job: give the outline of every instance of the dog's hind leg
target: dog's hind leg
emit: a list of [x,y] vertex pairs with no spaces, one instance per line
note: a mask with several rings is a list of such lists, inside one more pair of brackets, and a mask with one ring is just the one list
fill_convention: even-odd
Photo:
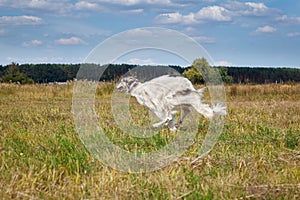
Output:
[[174,127],[175,127],[175,122],[176,124],[175,117],[176,111],[168,111],[165,110],[161,111],[154,111],[154,112],[159,119],[161,119],[161,121],[157,123],[153,124],[153,127],[157,128],[161,126],[166,125],[171,129]]
[[152,125],[154,126],[152,127],[156,128],[160,127],[164,125],[169,121],[167,120],[171,120],[173,118],[168,118],[167,114],[165,113],[167,112],[159,111],[154,111],[155,114],[161,121]]
[[189,106],[182,106],[181,108],[182,110],[180,119],[178,123],[179,126],[181,126],[185,117],[192,111],[190,110]]
[[177,112],[178,111],[172,111],[171,113],[172,119],[169,121],[167,123],[168,128],[172,131],[175,131],[177,129],[176,126],[176,121],[175,116]]
[[[189,91],[190,92],[184,95],[179,95],[175,97],[175,100],[173,100],[173,104],[179,106],[180,106],[180,103],[185,105],[189,105],[195,108],[196,111],[201,114],[205,117],[209,119],[211,119],[212,118],[214,113],[212,109],[208,104],[202,103],[201,98],[201,92],[203,92],[204,89],[199,90],[201,91]],[[185,112],[188,113],[187,109]]]

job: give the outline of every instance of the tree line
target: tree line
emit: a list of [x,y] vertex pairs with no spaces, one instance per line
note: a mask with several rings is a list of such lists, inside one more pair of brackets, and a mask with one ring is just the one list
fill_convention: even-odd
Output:
[[[104,67],[106,68],[99,81],[111,81],[116,80],[126,73],[134,70],[139,65],[123,64],[111,64],[103,66],[94,64],[22,64],[12,63],[5,66],[0,66],[0,82],[26,84],[35,83],[65,82],[75,79],[80,66],[94,68]],[[212,68],[219,70],[222,80],[226,83],[256,84],[275,83],[300,82],[300,69],[292,68],[261,68],[239,67],[225,67],[220,66]],[[204,58],[200,59],[196,59],[192,66],[184,68],[180,66],[167,66],[171,71],[175,71],[190,79],[194,83],[204,83],[205,73],[208,73],[209,65]],[[153,73],[163,71],[161,68],[166,68],[166,66],[143,66],[141,71],[151,78],[151,72],[153,77],[160,75]],[[199,67],[204,70],[199,70]],[[197,67],[193,65],[196,63]]]
[[253,67],[255,68],[249,67],[227,67],[227,72],[229,76],[233,77],[233,82],[236,83],[241,83],[245,84],[250,83],[262,84],[273,83],[281,83],[296,82],[300,82],[300,69],[298,68],[271,68]]

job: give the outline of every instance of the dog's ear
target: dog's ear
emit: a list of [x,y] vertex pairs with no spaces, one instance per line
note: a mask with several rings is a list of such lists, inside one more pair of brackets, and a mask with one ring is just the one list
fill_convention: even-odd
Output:
[[137,72],[136,71],[132,71],[131,69],[128,70],[129,76],[136,78],[137,78]]
[[133,83],[138,81],[138,79],[136,77],[132,76],[128,76],[126,79],[127,84],[131,85]]

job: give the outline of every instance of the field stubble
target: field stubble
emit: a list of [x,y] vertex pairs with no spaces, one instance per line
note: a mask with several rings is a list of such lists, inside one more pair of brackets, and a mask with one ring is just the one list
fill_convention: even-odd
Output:
[[[226,86],[228,111],[223,132],[218,142],[210,154],[205,158],[192,163],[195,157],[195,150],[199,148],[208,126],[208,121],[200,117],[198,136],[194,144],[183,156],[180,160],[156,172],[139,174],[122,173],[105,166],[93,158],[85,148],[76,133],[71,111],[72,103],[72,85],[18,85],[0,84],[0,198],[7,199],[13,198],[34,199],[148,199],[277,199],[300,199],[300,85],[236,85]],[[129,151],[138,151],[146,152],[158,149],[170,142],[175,134],[163,129],[155,137],[143,140],[129,136],[118,129],[110,113],[110,96],[113,87],[113,83],[100,83],[97,92],[97,107],[99,122],[106,132],[107,136],[117,145]],[[147,110],[137,104],[133,98],[131,102],[133,118],[137,124],[149,124]]]

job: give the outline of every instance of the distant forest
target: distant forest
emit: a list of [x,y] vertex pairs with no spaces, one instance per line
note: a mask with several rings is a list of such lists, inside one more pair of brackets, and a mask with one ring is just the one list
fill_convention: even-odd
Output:
[[[70,81],[75,79],[81,64],[22,64],[12,63],[5,66],[0,66],[0,82],[9,82],[25,84],[30,83],[39,83],[62,82]],[[292,68],[267,68],[235,67],[223,67],[219,66],[218,68],[223,79],[227,83],[254,84],[279,83],[300,82],[300,69]],[[118,79],[127,72],[138,66],[139,65],[119,64],[109,64],[99,81],[112,81]],[[185,68],[178,66],[167,66],[173,69],[184,75],[186,71],[191,69],[192,67]],[[96,67],[100,65],[89,64],[90,66]],[[148,67],[158,67],[156,66],[145,66]]]

